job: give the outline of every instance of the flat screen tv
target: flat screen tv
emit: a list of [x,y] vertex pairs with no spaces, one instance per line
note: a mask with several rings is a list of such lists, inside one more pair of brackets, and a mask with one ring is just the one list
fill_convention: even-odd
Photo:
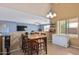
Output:
[[17,26],[17,31],[25,31],[25,28],[27,28],[27,26]]

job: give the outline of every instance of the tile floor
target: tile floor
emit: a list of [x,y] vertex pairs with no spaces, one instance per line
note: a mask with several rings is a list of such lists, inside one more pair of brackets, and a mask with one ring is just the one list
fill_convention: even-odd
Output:
[[[48,54],[46,55],[79,55],[79,49],[77,49],[70,47],[66,48],[52,44],[53,43],[48,43],[48,48],[47,46]],[[17,51],[12,53],[12,55],[23,55],[23,52],[20,50]]]

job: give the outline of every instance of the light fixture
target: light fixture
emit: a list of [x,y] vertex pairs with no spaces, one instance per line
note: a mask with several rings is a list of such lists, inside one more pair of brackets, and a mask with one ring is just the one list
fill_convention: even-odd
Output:
[[51,10],[47,13],[46,17],[51,19],[52,18],[56,17],[56,13]]
[[54,32],[52,33],[56,32],[55,28],[55,24],[54,21],[52,21],[53,18],[57,16],[55,12],[56,11],[54,11],[51,9],[50,9],[46,16],[49,20],[50,24],[50,28],[49,31],[50,33]]

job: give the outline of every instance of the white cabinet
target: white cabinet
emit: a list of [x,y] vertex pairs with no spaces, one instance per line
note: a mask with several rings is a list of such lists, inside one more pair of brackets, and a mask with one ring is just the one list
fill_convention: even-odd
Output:
[[69,37],[66,35],[61,35],[55,34],[53,35],[52,36],[52,43],[60,46],[67,47],[69,46]]

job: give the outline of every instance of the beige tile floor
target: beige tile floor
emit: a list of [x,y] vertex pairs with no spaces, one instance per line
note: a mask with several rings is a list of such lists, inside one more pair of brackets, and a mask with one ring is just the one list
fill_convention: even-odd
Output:
[[[47,48],[48,54],[46,55],[79,55],[79,49],[77,49],[70,47],[66,48],[52,44],[53,43],[48,43],[48,47]],[[17,51],[12,53],[12,55],[23,55],[23,52],[20,50]]]
[[48,46],[48,55],[79,55],[79,49],[74,48],[70,47],[66,48],[59,46],[49,43]]

